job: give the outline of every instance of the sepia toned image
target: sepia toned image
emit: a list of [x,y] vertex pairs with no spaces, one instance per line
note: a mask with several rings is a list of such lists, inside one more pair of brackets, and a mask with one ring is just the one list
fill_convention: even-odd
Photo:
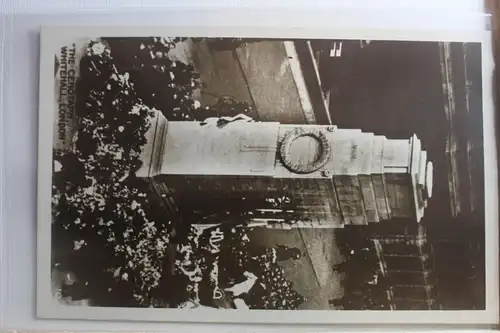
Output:
[[378,310],[382,311],[425,310],[486,310],[485,219],[485,180],[481,43],[459,42],[323,39],[218,38],[153,36],[139,37],[102,37],[68,39],[56,45],[45,68],[53,67],[53,81],[42,80],[40,85],[52,85],[52,119],[52,153],[50,221],[40,219],[39,228],[50,230],[50,244],[38,243],[51,251],[39,272],[50,275],[51,302],[65,307],[272,310]]

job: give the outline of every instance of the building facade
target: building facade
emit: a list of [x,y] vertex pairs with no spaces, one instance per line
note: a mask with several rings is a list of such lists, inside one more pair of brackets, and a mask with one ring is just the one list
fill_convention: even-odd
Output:
[[[413,226],[409,224],[405,227],[397,228],[390,233],[386,231],[379,233],[374,229],[371,237],[379,259],[380,273],[388,292],[388,298],[392,308],[398,310],[422,310],[439,309],[438,297],[435,286],[436,280],[433,271],[433,249],[427,238],[427,230],[421,225]],[[403,224],[403,221],[396,221]]]

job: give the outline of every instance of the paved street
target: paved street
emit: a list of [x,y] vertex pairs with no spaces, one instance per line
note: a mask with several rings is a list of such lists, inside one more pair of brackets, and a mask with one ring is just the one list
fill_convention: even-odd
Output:
[[308,298],[307,302],[303,304],[303,309],[326,309],[330,308],[328,300],[342,296],[342,290],[340,284],[340,277],[337,273],[333,272],[333,265],[341,261],[341,257],[335,241],[334,229],[316,229],[312,228],[288,230],[279,230],[260,228],[256,228],[250,236],[253,241],[259,245],[269,247],[274,247],[277,245],[284,245],[292,247],[297,247],[305,254],[300,260],[288,260],[282,263],[287,279],[293,282],[294,289],[302,295]]
[[203,85],[198,97],[202,105],[213,105],[221,98],[230,97],[237,101],[252,104],[257,108],[257,114],[250,115],[262,121],[278,121],[282,123],[305,123],[305,118],[300,101],[297,87],[295,83],[283,43],[278,41],[249,42],[232,49],[219,49],[205,40],[193,42],[189,40],[172,52],[177,58],[192,63],[200,74]]

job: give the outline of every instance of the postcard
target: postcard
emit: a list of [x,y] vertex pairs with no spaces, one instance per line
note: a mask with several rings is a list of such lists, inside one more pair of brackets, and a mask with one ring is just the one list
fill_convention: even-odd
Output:
[[458,34],[408,33],[408,38],[392,37],[390,32],[351,33],[340,31],[301,35],[300,30],[204,29],[113,27],[49,27],[42,29],[41,44],[39,179],[38,198],[38,316],[46,318],[164,321],[300,323],[495,323],[498,312],[498,283],[490,278],[495,276],[497,245],[497,223],[495,163],[487,152],[491,150],[491,62],[482,35],[477,38]]

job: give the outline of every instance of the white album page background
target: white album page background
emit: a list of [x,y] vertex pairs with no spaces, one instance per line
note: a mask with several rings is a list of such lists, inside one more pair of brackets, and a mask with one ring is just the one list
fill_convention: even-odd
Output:
[[334,0],[330,1],[318,0],[312,0],[305,2],[300,0],[278,1],[271,2],[263,0],[235,0],[231,1],[223,0],[197,0],[171,1],[167,4],[160,0],[143,0],[139,1],[133,0],[109,0],[105,1],[95,0],[80,1],[76,0],[42,1],[19,0],[15,2],[7,0],[3,0],[0,3],[7,10],[11,10],[23,12],[32,11],[40,11],[47,12],[51,10],[58,10],[62,9],[75,10],[104,10],[111,9],[113,10],[140,6],[144,8],[159,7],[159,8],[174,7],[196,8],[221,6],[225,8],[246,6],[263,8],[276,7],[283,7],[284,3],[288,8],[292,7],[325,8],[379,9],[422,9],[427,11],[440,10],[450,10],[468,12],[482,12],[483,8],[483,1],[479,0],[407,0],[403,2],[396,0],[380,0],[376,1],[368,0]]
[[[331,29],[350,28],[375,28],[401,30],[416,29],[439,30],[467,30],[480,34],[484,24],[482,15],[465,11],[470,8],[462,7],[461,14],[446,20],[441,10],[424,17],[424,7],[421,15],[400,15],[396,12],[357,15],[346,9],[335,23],[328,19],[330,14],[317,10],[288,10],[284,16],[277,15],[282,11],[276,9],[264,12],[260,9],[246,10],[231,9],[232,13],[216,11],[206,13],[192,9],[182,12],[148,12],[148,17],[137,15],[129,11],[115,14],[79,15],[18,14],[7,21],[5,38],[2,50],[3,61],[2,74],[2,141],[1,159],[2,166],[1,251],[1,329],[48,330],[162,330],[181,331],[204,330],[231,331],[243,329],[241,325],[215,325],[150,323],[69,321],[35,320],[36,258],[36,209],[38,114],[39,26],[50,24],[99,25],[110,24],[117,25],[132,24],[139,25],[150,24],[177,26],[267,26],[294,27],[298,21],[313,29],[320,21],[323,26]],[[497,238],[496,179],[496,153],[494,145],[493,118],[491,99],[485,98],[485,134],[487,193],[488,235],[487,246],[496,249]],[[488,304],[494,304],[498,294],[496,266],[488,271]],[[328,330],[332,327],[301,326],[285,326],[278,328],[283,331]],[[470,322],[490,322],[495,320],[498,310],[478,318],[468,318]],[[276,331],[278,326],[253,325],[251,330]],[[485,71],[485,96],[490,96],[490,72]],[[486,261],[497,263],[497,251],[488,251]],[[490,53],[487,48],[484,55],[487,60]],[[407,322],[402,318],[401,323]]]

